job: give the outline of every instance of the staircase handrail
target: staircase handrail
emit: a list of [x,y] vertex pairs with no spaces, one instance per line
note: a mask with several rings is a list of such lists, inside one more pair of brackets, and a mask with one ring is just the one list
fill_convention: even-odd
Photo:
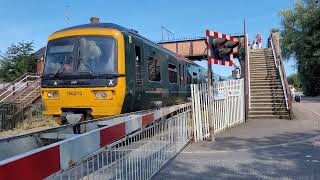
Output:
[[[7,93],[11,91],[13,92],[10,93],[6,96],[5,97],[0,99],[0,102],[4,102],[4,101],[15,93],[19,90],[25,87],[23,86],[29,83],[34,81],[24,81],[27,80],[29,78],[37,78],[37,79],[41,77],[37,75],[26,75],[24,78],[14,84],[20,84],[20,86],[16,89],[12,90],[14,91],[11,90],[11,88],[9,88],[0,94],[0,98],[1,97]],[[12,86],[15,87],[15,85]],[[25,83],[22,83],[23,82]]]
[[38,74],[36,73],[25,73],[13,81],[9,83],[9,84],[2,88],[2,90],[8,89],[10,86],[14,86],[14,84],[19,83],[17,82],[21,81],[21,79],[25,78],[25,76],[29,75],[33,75],[38,76]]
[[[40,80],[41,78],[40,77],[35,80],[31,82],[31,84],[22,91],[14,98],[11,100],[13,101],[17,99],[19,96],[20,98],[18,102],[19,103],[20,103],[25,99],[28,97],[34,92],[38,90],[39,90],[40,86]],[[30,87],[33,87],[32,91],[26,95],[21,99],[21,95],[25,93],[24,92],[30,89],[32,88]],[[32,103],[31,101],[30,103]],[[33,86],[34,85],[36,86]]]
[[249,41],[248,34],[246,34],[246,50],[247,62],[246,66],[247,64],[247,70],[246,74],[247,72],[248,82],[247,80],[248,84],[248,97],[249,109],[251,109],[251,89],[250,85],[251,87],[250,82],[250,64],[249,49]]
[[8,88],[16,83],[22,79],[29,74],[27,73],[25,73],[13,81],[9,83],[9,84],[2,88],[2,90],[8,89]]
[[[277,71],[278,70],[280,77],[283,90],[283,91],[285,98],[286,106],[287,110],[291,110],[290,104],[291,100],[288,96],[290,95],[290,92],[288,90],[288,85],[287,80],[288,79],[284,78],[284,73],[285,73],[281,59],[278,59],[274,46],[274,42],[271,33],[270,38],[270,43],[274,59],[276,67]],[[281,56],[280,54],[279,56]]]

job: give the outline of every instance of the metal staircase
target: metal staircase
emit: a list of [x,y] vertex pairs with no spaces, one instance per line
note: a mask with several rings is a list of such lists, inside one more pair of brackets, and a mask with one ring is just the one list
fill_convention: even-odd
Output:
[[249,74],[250,74],[250,98],[249,119],[290,119],[290,114],[287,102],[288,98],[284,90],[284,86],[280,71],[279,71],[276,59],[276,57],[274,56],[272,48],[268,48],[264,49],[253,49],[249,50],[249,54],[250,60],[249,64],[250,68]]
[[0,91],[0,129],[9,129],[15,127],[16,121],[22,121],[24,116],[23,112],[30,107],[30,105],[36,101],[40,96],[40,75],[34,74],[26,73],[5,87]]

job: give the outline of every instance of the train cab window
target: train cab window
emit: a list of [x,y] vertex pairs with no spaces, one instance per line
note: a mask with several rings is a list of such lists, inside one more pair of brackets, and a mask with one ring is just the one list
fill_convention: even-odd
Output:
[[171,83],[175,83],[179,82],[176,80],[178,79],[177,74],[177,69],[176,65],[170,64],[168,64],[169,78],[169,82]]
[[148,76],[150,81],[159,81],[161,80],[160,65],[160,61],[157,59],[153,57],[149,56],[148,59]]
[[143,81],[142,80],[142,75],[141,60],[141,51],[139,46],[135,45],[134,47],[135,51],[135,61],[136,77],[136,83],[138,86],[142,86],[143,82],[142,84]]

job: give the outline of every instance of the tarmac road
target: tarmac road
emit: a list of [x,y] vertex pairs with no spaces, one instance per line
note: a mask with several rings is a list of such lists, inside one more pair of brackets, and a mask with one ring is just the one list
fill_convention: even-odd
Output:
[[278,120],[274,119],[260,120],[253,120],[228,130],[223,133],[216,136],[216,142],[203,141],[203,142],[190,144],[174,159],[165,166],[153,179],[183,179],[183,180],[196,179],[257,179],[320,179],[320,97],[302,97],[301,103],[294,103],[294,108],[295,120]]

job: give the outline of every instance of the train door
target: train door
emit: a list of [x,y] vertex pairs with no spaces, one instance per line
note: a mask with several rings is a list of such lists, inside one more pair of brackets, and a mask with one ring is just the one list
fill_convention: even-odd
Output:
[[178,74],[179,82],[178,80],[179,85],[179,89],[181,89],[183,84],[182,83],[182,70],[181,65],[179,62],[178,69]]
[[136,86],[139,87],[143,86],[142,66],[142,55],[140,46],[136,45],[134,45],[135,60],[135,64],[136,80]]
[[185,65],[183,64],[179,64],[179,85],[180,89],[185,89],[186,84],[185,82],[186,78]]

